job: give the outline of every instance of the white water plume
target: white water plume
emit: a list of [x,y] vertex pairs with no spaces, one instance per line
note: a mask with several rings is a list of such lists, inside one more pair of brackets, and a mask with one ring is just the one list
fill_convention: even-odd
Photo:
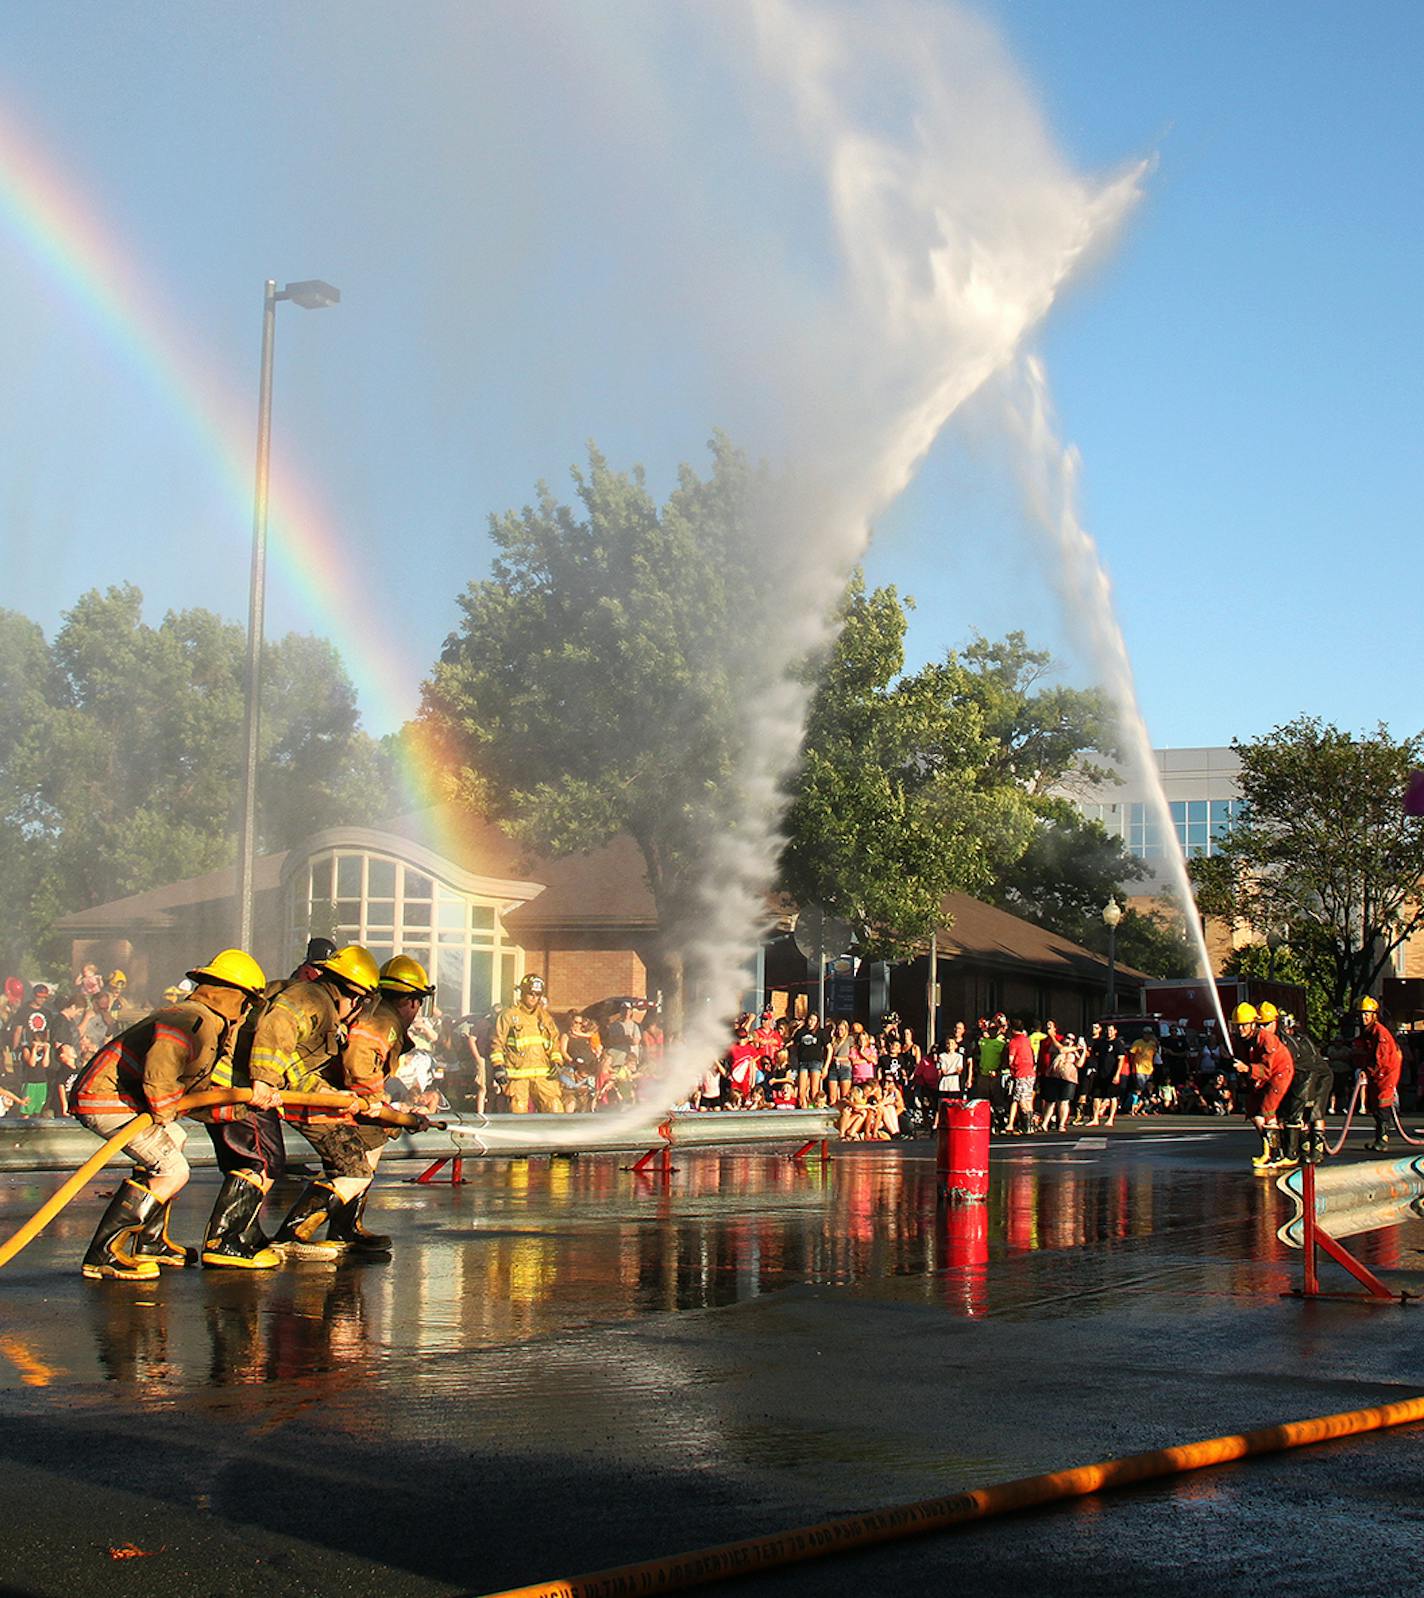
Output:
[[1078,452],[1057,436],[1043,362],[1033,355],[1018,360],[1008,383],[1006,411],[1009,432],[1019,445],[1020,473],[1032,522],[1046,540],[1050,556],[1047,568],[1053,575],[1067,627],[1097,679],[1117,707],[1123,759],[1130,777],[1142,786],[1163,843],[1163,860],[1217,1015],[1221,1039],[1229,1036],[1183,854],[1139,702],[1132,665],[1114,602],[1112,585],[1094,538],[1081,523],[1077,509]]
[[[703,975],[703,992],[670,1056],[666,1103],[681,1100],[725,1046],[725,1029],[765,922],[785,807],[784,784],[798,757],[809,696],[796,668],[828,643],[835,606],[850,568],[865,552],[872,521],[901,492],[952,415],[993,376],[1009,366],[1077,267],[1110,239],[1139,194],[1144,163],[1099,182],[1075,174],[1054,147],[1031,95],[987,24],[955,6],[898,4],[861,7],[762,0],[735,10],[730,42],[734,58],[757,65],[746,90],[775,145],[767,160],[785,157],[787,142],[821,194],[835,257],[833,286],[806,289],[819,302],[806,327],[776,346],[776,361],[760,374],[794,424],[776,505],[767,511],[764,569],[747,576],[767,610],[748,617],[748,635],[758,642],[730,665],[746,714],[735,795],[718,836],[709,839],[701,924],[689,958]],[[625,1112],[628,1122],[651,1125],[661,1111],[645,1104]],[[555,1140],[576,1142],[572,1127]]]

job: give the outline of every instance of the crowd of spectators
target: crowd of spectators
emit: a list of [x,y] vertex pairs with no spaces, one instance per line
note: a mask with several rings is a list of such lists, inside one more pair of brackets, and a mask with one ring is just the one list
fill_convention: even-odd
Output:
[[88,963],[62,988],[42,979],[27,983],[15,975],[5,978],[0,995],[0,1114],[31,1118],[67,1114],[69,1088],[79,1068],[98,1048],[137,1019],[148,1008],[129,994],[127,976],[120,969],[103,976],[96,964]]

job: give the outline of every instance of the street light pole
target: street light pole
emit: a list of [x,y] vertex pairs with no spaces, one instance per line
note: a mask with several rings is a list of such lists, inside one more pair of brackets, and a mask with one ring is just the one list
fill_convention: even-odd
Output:
[[245,684],[244,742],[237,878],[238,910],[238,947],[251,951],[254,929],[254,880],[256,845],[257,777],[260,741],[261,670],[265,605],[265,579],[270,471],[272,376],[276,304],[286,299],[310,310],[340,303],[340,291],[319,279],[290,283],[280,292],[274,280],[265,281],[254,495],[253,538],[250,579]]
[[937,929],[931,933],[928,961],[927,1010],[927,1026],[925,1040],[926,1052],[933,1053],[937,1035],[938,990],[937,973]]
[[1123,913],[1114,896],[1110,896],[1108,903],[1102,911],[1102,918],[1108,929],[1108,937],[1109,941],[1106,1010],[1108,1016],[1115,1014],[1116,1006],[1115,941],[1117,928]]

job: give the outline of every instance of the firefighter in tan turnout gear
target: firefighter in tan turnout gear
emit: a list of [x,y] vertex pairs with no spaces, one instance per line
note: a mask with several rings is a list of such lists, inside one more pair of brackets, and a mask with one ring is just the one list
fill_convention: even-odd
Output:
[[[376,986],[380,972],[371,953],[361,945],[349,945],[314,963],[315,977],[298,976],[268,987],[265,1005],[242,1027],[232,1065],[232,1085],[298,1092],[330,1092],[331,1083],[322,1072],[344,1044],[346,1026]],[[261,1231],[258,1218],[263,1199],[283,1167],[280,1127],[273,1116],[249,1115],[241,1105],[209,1129],[224,1179],[203,1244],[202,1261],[205,1266],[268,1270],[281,1264],[282,1257]],[[286,1111],[321,1157],[324,1165],[350,1177],[367,1174],[364,1151],[351,1126],[325,1119],[328,1112]],[[359,1110],[365,1102],[353,1094],[350,1109]]]
[[534,1110],[563,1114],[564,1106],[562,1087],[556,1074],[563,1062],[558,1029],[544,1004],[545,984],[541,976],[525,975],[519,986],[519,1003],[500,1011],[490,1052],[496,1081],[504,1086],[513,1113],[522,1114]]
[[[167,1235],[171,1202],[189,1179],[189,1166],[183,1151],[187,1133],[176,1117],[175,1106],[187,1094],[230,1085],[228,1051],[245,1012],[262,994],[266,980],[258,963],[242,950],[228,949],[186,974],[196,985],[187,998],[158,1009],[100,1047],[75,1081],[71,1110],[86,1128],[106,1140],[140,1114],[150,1114],[155,1124],[131,1140],[125,1151],[136,1169],[121,1185],[99,1223],[81,1268],[86,1278],[143,1280],[157,1277],[161,1266],[182,1267],[196,1258]],[[276,1091],[263,1088],[258,1097],[276,1103]]]
[[[308,1136],[323,1154],[323,1174],[301,1194],[273,1240],[292,1258],[329,1258],[344,1252],[385,1255],[391,1247],[391,1238],[365,1230],[363,1212],[381,1153],[394,1130],[346,1117],[325,1124],[322,1144]],[[378,991],[349,1025],[344,1045],[325,1070],[328,1086],[348,1090],[370,1105],[388,1100],[388,1079],[398,1067],[400,1056],[412,1047],[408,1030],[422,1006],[435,992],[424,967],[412,957],[399,954],[380,968]],[[357,1149],[364,1166],[359,1174],[350,1171],[351,1157]],[[323,1222],[327,1227],[325,1242],[315,1241]]]

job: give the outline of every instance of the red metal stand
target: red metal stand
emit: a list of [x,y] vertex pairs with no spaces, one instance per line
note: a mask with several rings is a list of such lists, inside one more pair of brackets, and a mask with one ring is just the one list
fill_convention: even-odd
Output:
[[829,1139],[811,1139],[803,1145],[789,1157],[794,1162],[804,1162],[812,1150],[819,1146],[819,1158],[824,1164],[829,1162]]
[[636,1174],[652,1174],[651,1169],[652,1163],[656,1158],[659,1162],[658,1171],[665,1176],[670,1175],[674,1169],[671,1163],[671,1145],[663,1144],[646,1151],[630,1168]]
[[447,1164],[451,1165],[450,1185],[463,1185],[465,1179],[463,1175],[463,1157],[458,1155],[442,1157],[433,1162],[429,1167],[417,1176],[406,1180],[415,1184],[428,1185],[433,1183],[437,1175]]
[[[1302,1289],[1291,1295],[1306,1298],[1328,1298],[1360,1303],[1392,1303],[1407,1304],[1417,1297],[1405,1291],[1395,1293],[1318,1224],[1316,1213],[1315,1167],[1308,1164],[1301,1167],[1302,1180],[1304,1280]],[[1317,1247],[1366,1288],[1366,1294],[1342,1294],[1322,1293],[1319,1286],[1316,1251]]]

